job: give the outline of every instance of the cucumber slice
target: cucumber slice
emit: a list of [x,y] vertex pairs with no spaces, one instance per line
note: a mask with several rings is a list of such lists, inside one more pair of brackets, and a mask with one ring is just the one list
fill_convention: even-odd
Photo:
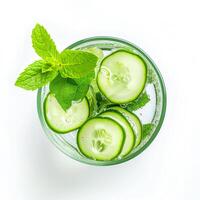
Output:
[[142,125],[138,117],[134,114],[120,107],[116,106],[110,108],[113,110],[116,110],[123,114],[124,118],[125,116],[126,118],[132,126],[133,129],[136,137],[135,142],[134,148],[138,146],[140,143],[142,139]]
[[45,101],[44,106],[44,113],[46,121],[49,127],[54,131],[58,133],[66,133],[76,129],[80,127],[87,119],[89,115],[89,108],[88,101],[85,97],[81,102],[73,103],[71,107],[65,111],[63,110],[57,101],[54,95],[52,94],[48,94]]
[[121,151],[122,147],[123,147],[125,134],[123,129],[118,123],[111,119],[107,118],[96,117],[87,121],[79,130],[77,136],[77,143],[81,153],[87,157],[91,158],[95,160],[100,160],[104,161],[107,160],[111,160],[118,156]]
[[126,103],[131,101],[137,98],[143,90],[146,82],[147,76],[147,68],[146,64],[143,59],[139,56],[131,52],[124,50],[118,50],[105,57],[101,63],[100,69],[97,78],[97,83],[100,90],[111,102],[116,103]]
[[125,140],[121,153],[118,155],[121,157],[123,157],[127,155],[133,149],[135,142],[135,135],[133,130],[129,122],[128,121],[120,112],[112,110],[108,110],[110,111],[105,111],[104,113],[100,114],[100,117],[106,117],[110,118],[114,120],[121,125],[125,132]]

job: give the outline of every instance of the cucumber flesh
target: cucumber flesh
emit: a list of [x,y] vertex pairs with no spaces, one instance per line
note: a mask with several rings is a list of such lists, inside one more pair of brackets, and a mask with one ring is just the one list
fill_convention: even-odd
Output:
[[142,125],[138,117],[134,114],[120,107],[116,106],[115,106],[110,108],[113,110],[116,110],[123,114],[124,118],[125,116],[127,120],[128,120],[132,127],[134,131],[136,137],[135,139],[135,143],[134,148],[138,146],[140,143],[142,139]]
[[44,106],[44,112],[46,121],[49,127],[54,131],[58,133],[65,133],[69,132],[78,128],[86,121],[89,116],[89,108],[88,101],[85,97],[81,102],[74,102],[70,108],[65,111],[62,108],[58,102],[53,94],[48,94],[45,101]]
[[77,136],[77,143],[80,150],[82,154],[89,158],[91,158],[95,160],[103,160],[101,161],[111,160],[118,156],[123,146],[124,140],[124,136],[125,134],[123,129],[118,123],[111,119],[107,118],[96,117],[96,118],[89,119],[79,130]]
[[111,102],[116,103],[126,103],[131,101],[137,98],[143,90],[146,82],[147,74],[147,68],[145,63],[141,57],[131,52],[124,50],[118,50],[105,57],[101,63],[100,68],[97,79],[98,86],[100,90]]
[[127,155],[133,149],[135,142],[135,135],[133,130],[130,124],[127,120],[120,112],[113,110],[114,111],[111,110],[107,111],[106,111],[101,114],[100,113],[100,117],[106,117],[110,118],[114,120],[121,125],[125,132],[125,140],[121,153],[120,152],[119,157],[123,157]]

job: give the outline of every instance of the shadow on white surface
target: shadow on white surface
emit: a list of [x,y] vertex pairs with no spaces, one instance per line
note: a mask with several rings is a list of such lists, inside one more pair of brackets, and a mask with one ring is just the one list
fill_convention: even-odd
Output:
[[[101,192],[106,191],[108,186],[112,189],[116,183],[112,182],[119,179],[121,185],[126,179],[131,177],[136,171],[134,168],[135,167],[133,162],[128,162],[125,166],[124,164],[115,166],[107,167],[98,167],[86,165],[73,160],[62,153],[55,147],[50,142],[43,132],[43,131],[36,116],[33,118],[28,120],[32,122],[26,128],[27,133],[25,137],[21,142],[20,152],[22,157],[21,162],[20,170],[21,178],[20,183],[24,185],[26,193],[22,194],[24,199],[31,195],[33,199],[42,199],[46,198],[51,199],[63,198],[69,196],[75,198],[80,192],[88,197],[91,195],[93,195],[98,188],[101,188]],[[132,173],[126,173],[131,168]]]

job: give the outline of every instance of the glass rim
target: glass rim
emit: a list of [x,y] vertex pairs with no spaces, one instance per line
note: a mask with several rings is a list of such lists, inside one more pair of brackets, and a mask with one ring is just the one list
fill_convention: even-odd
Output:
[[91,37],[83,39],[73,43],[67,47],[67,49],[71,49],[84,43],[86,43],[94,41],[104,41],[102,40],[108,41],[121,43],[129,46],[130,47],[135,49],[141,53],[150,63],[154,69],[158,77],[159,82],[161,87],[162,99],[163,97],[162,104],[161,114],[159,120],[159,121],[156,127],[149,140],[138,150],[132,154],[128,155],[127,156],[123,158],[118,160],[104,161],[98,161],[81,158],[75,157],[71,155],[66,153],[61,147],[60,149],[60,145],[55,142],[46,132],[47,131],[44,125],[44,121],[42,116],[41,105],[41,98],[42,88],[38,89],[37,98],[37,109],[40,121],[42,125],[44,131],[49,139],[54,145],[55,146],[66,155],[73,159],[83,163],[98,166],[103,166],[114,165],[122,163],[132,159],[142,153],[153,141],[157,135],[160,130],[164,120],[166,111],[167,102],[167,98],[166,89],[163,78],[157,66],[147,53],[136,45],[135,44],[123,39],[115,37],[107,36],[93,36],[95,37]]

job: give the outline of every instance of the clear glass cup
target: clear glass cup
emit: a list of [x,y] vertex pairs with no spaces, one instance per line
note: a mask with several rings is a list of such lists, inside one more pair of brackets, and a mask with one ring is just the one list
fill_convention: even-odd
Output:
[[[163,79],[158,69],[155,64],[152,60],[145,52],[135,45],[129,42],[122,39],[111,37],[92,37],[90,38],[84,39],[74,43],[66,48],[71,49],[81,49],[95,46],[102,49],[105,55],[110,52],[120,48],[128,49],[139,55],[146,61],[148,70],[148,75],[151,74],[151,77],[147,77],[153,79],[149,87],[154,89],[155,97],[153,102],[150,108],[140,110],[136,112],[140,119],[145,120],[154,124],[155,125],[150,134],[129,154],[126,157],[109,161],[98,161],[90,159],[82,155],[77,147],[76,140],[76,130],[71,133],[63,134],[58,134],[52,131],[48,126],[45,121],[44,114],[43,105],[45,98],[49,91],[48,85],[38,90],[37,101],[37,108],[40,121],[42,125],[44,131],[51,142],[61,151],[68,156],[78,161],[89,164],[102,166],[119,164],[123,162],[127,161],[135,157],[144,151],[152,142],[157,135],[162,125],[165,116],[166,106],[166,91]],[[149,112],[151,115],[144,117],[145,113]]]

